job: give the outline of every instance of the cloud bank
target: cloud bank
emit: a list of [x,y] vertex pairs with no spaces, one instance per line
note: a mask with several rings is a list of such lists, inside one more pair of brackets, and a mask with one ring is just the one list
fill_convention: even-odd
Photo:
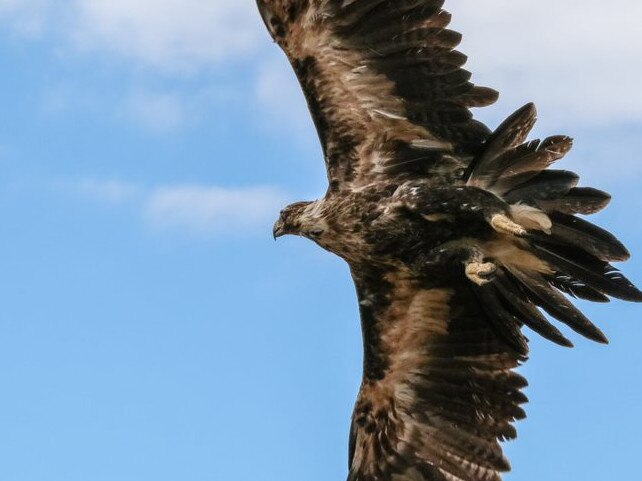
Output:
[[145,216],[153,225],[161,228],[185,230],[198,234],[233,234],[239,232],[253,232],[259,227],[274,221],[279,211],[284,206],[283,195],[274,188],[262,187],[255,187],[236,189],[228,189],[212,186],[184,185],[185,186],[162,187],[154,190],[145,201]]
[[496,0],[481,2],[474,0],[447,1],[447,7],[453,14],[455,28],[465,34],[462,49],[470,58],[468,67],[480,82],[499,89],[506,104],[517,105],[529,100],[536,100],[546,118],[565,123],[595,125],[642,121],[642,96],[637,94],[638,79],[642,74],[642,32],[638,21],[642,16],[642,3],[635,0],[615,0],[607,6],[600,0],[521,0],[517,2],[509,0]]
[[47,14],[50,4],[50,0],[0,0],[0,20],[10,25],[11,29],[20,35],[31,38],[41,35],[46,23]]
[[171,231],[206,237],[222,235],[233,237],[252,235],[260,231],[269,233],[269,228],[286,202],[284,194],[274,187],[257,186],[237,188],[226,188],[210,185],[196,185],[192,184],[145,187],[117,180],[82,179],[73,183],[64,184],[74,193],[88,199],[112,206],[127,206],[139,212],[142,219],[152,228],[163,231]]
[[167,92],[136,91],[131,94],[125,106],[125,115],[137,124],[144,127],[151,132],[162,133],[174,130],[180,127],[186,121],[188,107],[179,94]]
[[[486,0],[449,0],[444,6],[453,13],[454,28],[464,34],[462,50],[470,56],[469,68],[477,82],[499,89],[502,94],[498,118],[526,101],[535,100],[551,126],[582,125],[591,127],[620,123],[638,123],[642,121],[642,96],[637,94],[638,80],[642,75],[642,30],[638,25],[642,12],[642,4],[636,0],[615,0],[606,7],[600,0]],[[259,103],[266,124],[282,124],[289,128],[300,123],[305,112],[301,96],[284,70],[289,68],[284,61],[273,61],[279,50],[270,43],[252,0],[136,0],[1,0],[0,5],[0,22],[28,35],[46,34],[57,43],[57,50],[109,55],[163,76],[206,74],[214,69],[231,72],[235,66],[255,79],[254,96],[245,101]],[[167,112],[169,126],[178,124],[181,107],[166,100],[155,105]],[[138,111],[141,121],[149,120],[145,112]]]
[[[529,101],[535,101],[549,128],[589,128],[642,122],[642,95],[638,94],[638,81],[642,74],[642,33],[638,22],[642,17],[642,3],[635,0],[616,0],[605,7],[604,2],[597,0],[486,0],[452,0],[445,3],[445,8],[453,14],[452,28],[463,33],[464,38],[460,50],[470,57],[466,68],[473,72],[473,80],[478,84],[489,86],[499,90],[501,95],[497,108],[482,109],[479,114],[493,125],[502,120],[511,111]],[[300,122],[298,109],[277,110],[271,106],[300,104],[299,92],[291,88],[292,83],[273,80],[289,78],[282,70],[288,68],[284,62],[269,62],[259,73],[257,84],[267,113],[277,122],[286,115],[294,126]]]
[[212,1],[190,0],[0,0],[0,21],[17,33],[32,37],[48,35],[62,43],[65,48],[77,49],[84,52],[103,52],[129,59],[146,66],[169,71],[195,71],[227,60],[245,56],[254,51],[262,33],[258,27],[260,23],[254,2],[235,0],[218,0]]
[[117,180],[100,181],[95,179],[83,179],[72,183],[63,183],[62,187],[71,187],[72,190],[82,196],[110,205],[119,205],[133,200],[139,193],[139,188],[134,184]]
[[257,28],[256,15],[254,2],[235,0],[138,0],[134,2],[125,0],[76,0],[76,13],[72,30],[74,43],[81,48],[91,50],[105,50],[162,69],[191,71],[240,56],[246,55],[255,50],[260,33]]

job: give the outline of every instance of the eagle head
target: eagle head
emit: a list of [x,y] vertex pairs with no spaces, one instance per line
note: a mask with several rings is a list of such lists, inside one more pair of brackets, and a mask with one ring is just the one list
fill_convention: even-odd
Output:
[[298,202],[290,205],[281,211],[279,218],[274,225],[273,234],[275,239],[288,234],[301,236],[316,240],[325,232],[325,221],[322,217],[319,208],[318,210],[318,202]]

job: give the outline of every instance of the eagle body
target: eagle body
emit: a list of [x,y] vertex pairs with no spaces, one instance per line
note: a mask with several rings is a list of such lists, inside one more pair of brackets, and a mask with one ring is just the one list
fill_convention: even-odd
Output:
[[[308,204],[298,217],[299,223],[293,227],[296,232],[313,240],[323,248],[343,258],[355,269],[362,270],[376,266],[383,268],[416,270],[416,275],[436,279],[433,270],[452,267],[458,272],[458,266],[448,266],[448,261],[456,261],[478,242],[485,242],[495,238],[495,232],[484,219],[485,210],[496,208],[500,211],[504,204],[501,200],[477,188],[461,186],[445,187],[432,187],[431,183],[404,182],[400,185],[395,183],[374,183],[354,191],[330,193],[322,199]],[[418,201],[412,196],[413,192],[421,197],[421,212],[414,203]],[[278,234],[295,233],[287,230]]]
[[630,253],[612,234],[582,218],[604,209],[611,199],[605,191],[579,186],[579,176],[566,170],[551,168],[571,150],[572,139],[559,135],[540,140],[527,140],[538,116],[532,103],[520,108],[493,131],[473,118],[471,108],[492,105],[499,95],[494,90],[474,85],[463,67],[467,58],[456,50],[462,36],[448,29],[450,14],[443,9],[443,0],[257,0],[259,11],[273,39],[284,50],[300,82],[321,141],[328,175],[328,191],[322,199],[287,205],[274,226],[274,237],[289,234],[306,237],[348,262],[356,288],[364,341],[363,379],[350,428],[348,481],[499,481],[510,468],[499,443],[516,437],[515,421],[524,418],[526,380],[514,370],[529,357],[526,328],[561,346],[573,347],[555,320],[590,340],[606,344],[607,338],[568,298],[608,303],[613,298],[642,303],[642,294],[612,263],[628,260]]

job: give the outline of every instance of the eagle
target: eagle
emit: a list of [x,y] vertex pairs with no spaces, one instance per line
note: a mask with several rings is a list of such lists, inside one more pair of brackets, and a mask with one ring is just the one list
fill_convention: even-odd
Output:
[[498,99],[497,91],[471,84],[471,74],[463,68],[467,57],[456,50],[462,36],[448,28],[451,18],[440,0],[257,0],[258,8],[271,37],[285,52],[298,78],[320,138],[329,184],[324,198],[288,205],[280,214],[273,231],[275,238],[288,234],[305,237],[347,261],[356,287],[362,327],[364,352],[363,376],[350,427],[348,481],[499,481],[510,468],[500,443],[516,437],[515,421],[525,417],[523,389],[528,383],[516,370],[527,358],[529,350],[526,328],[561,346],[573,347],[571,341],[555,326],[558,321],[590,340],[607,344],[604,333],[571,303],[569,297],[604,303],[613,298],[642,303],[642,293],[610,263],[628,260],[630,253],[612,234],[580,217],[598,212],[609,203],[610,195],[594,188],[578,187],[579,177],[571,171],[550,168],[570,151],[573,139],[563,135],[528,141],[537,116],[533,103],[522,107],[493,131],[472,117],[471,108],[490,106]]

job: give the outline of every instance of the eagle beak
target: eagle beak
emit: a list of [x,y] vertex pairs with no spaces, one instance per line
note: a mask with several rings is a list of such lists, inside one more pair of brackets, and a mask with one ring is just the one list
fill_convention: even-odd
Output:
[[273,230],[273,236],[275,240],[285,234],[285,227],[283,222],[279,219],[274,225]]

